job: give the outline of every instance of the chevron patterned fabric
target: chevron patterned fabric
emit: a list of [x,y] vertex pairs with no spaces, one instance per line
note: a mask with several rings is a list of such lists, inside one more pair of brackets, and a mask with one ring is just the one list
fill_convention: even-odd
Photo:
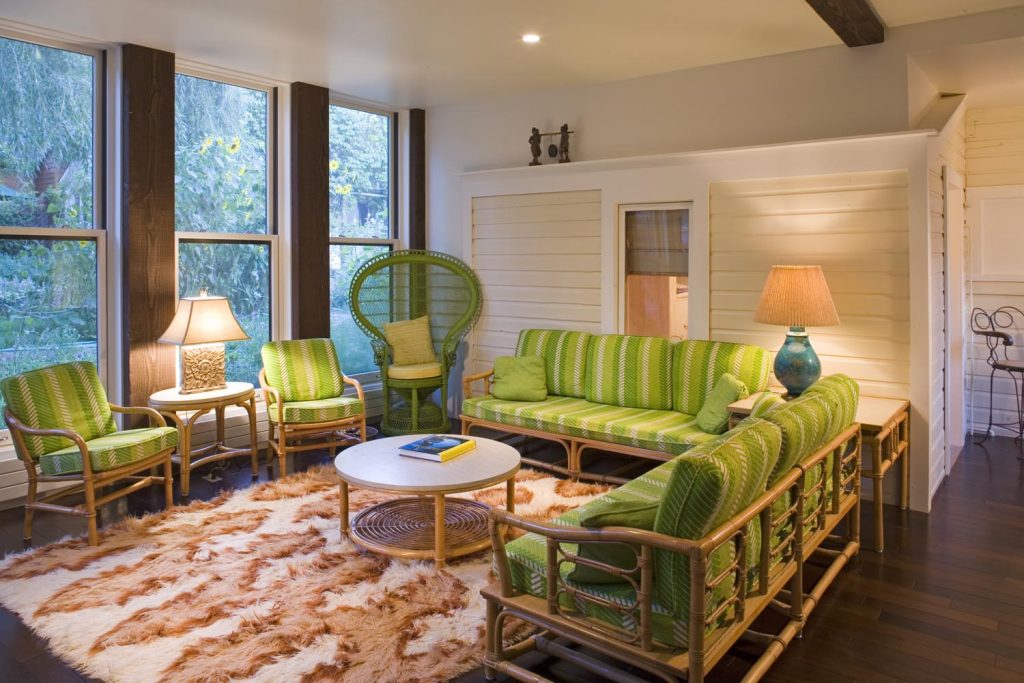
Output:
[[591,339],[590,333],[559,330],[525,329],[520,332],[516,348],[515,355],[520,356],[538,355],[545,359],[548,393],[561,396],[584,398],[586,390],[585,384],[587,352]]
[[[74,431],[88,441],[114,432],[116,428],[105,391],[99,379],[95,365],[86,361],[77,361],[39,369],[6,378],[0,384],[0,389],[9,408],[16,418],[28,427],[39,429],[62,429]],[[25,435],[24,440],[28,453],[17,453],[22,458],[28,457],[36,460],[45,454],[75,446],[70,440],[62,437],[41,437]]]
[[[177,429],[173,427],[156,427],[115,432],[86,441],[88,449],[91,469],[95,472],[110,470],[139,461],[177,445],[178,441]],[[47,475],[65,475],[83,472],[82,458],[78,446],[73,446],[43,455],[39,459],[40,470]]]
[[592,402],[634,408],[661,410],[671,410],[673,406],[672,385],[672,342],[665,338],[621,335],[600,335],[592,338],[588,349],[585,398]]
[[[363,413],[364,406],[362,401],[352,397],[336,397],[305,401],[283,402],[283,415],[285,423],[311,423],[331,421],[359,415]],[[268,418],[276,423],[278,419],[278,413],[276,409],[268,409]]]
[[329,339],[318,338],[298,340],[275,341],[264,344],[261,353],[268,384],[281,392],[281,400],[285,402],[317,400],[339,396],[343,390],[342,374],[333,342]]
[[724,373],[729,372],[746,385],[748,393],[758,393],[766,388],[769,375],[769,353],[763,348],[746,344],[698,340],[683,340],[674,345],[674,359],[673,366],[675,386],[673,407],[676,411],[696,415],[703,405],[707,396]]

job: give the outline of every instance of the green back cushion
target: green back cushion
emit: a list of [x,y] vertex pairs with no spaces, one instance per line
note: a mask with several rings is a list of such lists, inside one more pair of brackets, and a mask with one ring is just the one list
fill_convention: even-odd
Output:
[[856,421],[856,416],[859,399],[859,385],[856,381],[845,375],[837,373],[821,379],[806,390],[801,396],[809,396],[820,395],[830,400],[833,408],[832,419],[828,435],[829,440],[833,438],[849,425]]
[[[613,496],[606,495],[580,513],[579,521],[582,526],[590,528],[615,527],[626,527],[652,531],[660,502],[629,498],[619,499]],[[579,545],[577,553],[581,557],[594,560],[623,569],[633,569],[637,566],[638,550],[621,543],[584,543]],[[572,580],[583,583],[596,583],[601,584],[625,582],[622,578],[602,570],[577,563],[569,576]]]
[[707,433],[719,434],[725,431],[729,420],[729,413],[728,406],[732,403],[749,395],[746,385],[730,373],[724,373],[718,380],[713,389],[707,396],[704,404],[696,416],[698,428]]
[[491,393],[496,399],[511,401],[544,401],[547,397],[546,373],[544,359],[540,356],[532,355],[530,356],[498,356],[494,362],[494,378],[491,388]]
[[306,339],[268,342],[260,349],[268,384],[279,391],[284,402],[314,400],[340,396],[343,390],[342,375],[333,343],[330,339]]
[[729,372],[746,385],[748,392],[755,393],[763,390],[767,385],[770,365],[768,352],[760,347],[744,344],[695,340],[685,340],[675,344],[673,365],[675,378],[673,407],[676,411],[695,416],[703,405],[708,394],[713,388],[722,374]]
[[[779,428],[763,420],[751,419],[726,434],[698,446],[678,457],[655,520],[654,531],[676,537],[694,540],[701,539],[752,503],[765,490],[769,475],[776,463],[782,438]],[[655,550],[656,600],[672,612],[673,616],[685,622],[689,612],[690,588],[690,561],[688,555]],[[713,557],[709,577],[726,567],[732,554],[731,542]],[[730,590],[731,581],[722,583],[722,593]]]
[[785,399],[780,395],[773,392],[763,392],[756,400],[751,408],[750,417],[763,417],[767,415],[785,404]]
[[[28,427],[43,429],[70,429],[88,440],[114,432],[116,428],[106,395],[94,365],[89,362],[81,361],[46,367],[10,377],[0,382],[0,389],[9,408],[16,418]],[[18,453],[20,457],[28,456],[34,459],[42,455],[74,445],[71,440],[61,437],[47,437],[25,436],[26,454]]]
[[833,422],[832,401],[821,394],[808,396],[804,395],[788,402],[767,414],[763,419],[778,426],[782,433],[782,446],[779,458],[768,484],[773,484],[794,466],[818,450],[829,441]]
[[591,340],[587,362],[586,400],[593,402],[632,408],[667,410],[672,409],[672,344],[667,338],[619,335],[600,335]]
[[583,398],[585,393],[585,384],[587,351],[591,338],[590,333],[559,330],[525,329],[521,331],[518,340],[515,355],[520,356],[536,355],[544,358],[548,393],[553,395]]

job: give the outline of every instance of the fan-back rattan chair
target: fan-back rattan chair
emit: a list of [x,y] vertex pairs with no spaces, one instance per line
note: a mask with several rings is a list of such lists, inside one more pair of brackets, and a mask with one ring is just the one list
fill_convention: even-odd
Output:
[[[971,315],[972,332],[984,339],[988,352],[987,363],[991,367],[989,389],[989,420],[985,435],[978,443],[982,443],[992,435],[992,427],[997,426],[1016,431],[1016,440],[1020,442],[1024,433],[1024,360],[1010,359],[1008,351],[1009,347],[1014,345],[1014,338],[1007,330],[1024,328],[1024,312],[1013,306],[1003,306],[990,313],[981,308],[973,308]],[[1012,423],[994,423],[993,418],[994,380],[997,371],[1003,371],[1009,374],[1016,398],[1017,420]]]
[[[456,361],[458,346],[480,315],[482,300],[480,283],[472,269],[462,261],[444,253],[415,250],[404,250],[382,254],[363,263],[353,276],[350,292],[352,314],[358,325],[370,339],[376,363],[379,367],[385,398],[381,432],[391,435],[417,433],[449,432],[450,428],[446,410],[449,374]],[[384,326],[390,323],[413,320],[428,315],[431,341],[437,362],[403,366],[393,363],[394,353],[385,336]],[[440,390],[440,403],[434,403],[430,397]]]

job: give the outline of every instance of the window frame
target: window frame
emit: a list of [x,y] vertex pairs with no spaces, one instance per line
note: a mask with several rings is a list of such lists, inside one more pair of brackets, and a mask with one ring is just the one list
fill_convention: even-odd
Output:
[[[397,113],[388,109],[354,101],[332,93],[328,103],[328,122],[330,117],[330,107],[338,107],[385,116],[388,121],[389,155],[389,215],[389,238],[367,238],[336,236],[330,234],[330,227],[328,224],[328,253],[335,246],[379,246],[386,247],[391,251],[401,249],[400,226],[398,212],[398,192],[399,188],[398,177],[398,132],[399,125]],[[376,369],[366,372],[349,375],[364,384],[380,382],[380,370]],[[330,192],[329,184],[324,187],[325,194]],[[330,300],[327,307],[330,309]]]
[[[106,140],[107,132],[106,113],[107,83],[106,72],[107,68],[106,51],[45,36],[25,33],[0,25],[0,38],[86,55],[93,59],[92,154],[92,193],[93,209],[92,228],[74,228],[67,226],[49,228],[0,225],[0,239],[36,240],[40,239],[90,241],[95,242],[96,260],[96,295],[97,299],[96,364],[99,377],[104,386],[109,386],[110,359],[108,355],[108,227],[106,173]],[[11,446],[10,430],[4,425],[0,430],[0,449]]]
[[[268,331],[270,339],[279,339],[282,325],[283,279],[281,275],[283,266],[277,198],[278,139],[277,114],[280,103],[281,90],[276,82],[253,79],[179,59],[174,73],[224,84],[262,91],[267,94],[267,138],[265,146],[267,159],[266,231],[259,233],[238,233],[203,231],[181,231],[175,226],[175,276],[174,291],[177,298],[180,285],[180,243],[265,244],[269,250],[270,281],[268,287],[270,294],[270,327]],[[256,402],[263,402],[262,394],[256,385]]]

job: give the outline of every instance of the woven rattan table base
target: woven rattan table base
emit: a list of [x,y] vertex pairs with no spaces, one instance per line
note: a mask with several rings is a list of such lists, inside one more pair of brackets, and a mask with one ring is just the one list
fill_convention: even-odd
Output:
[[[357,514],[351,522],[351,538],[358,544],[370,550],[400,557],[428,559],[435,556],[435,496],[425,496],[412,498],[400,498],[375,505]],[[489,546],[487,521],[490,507],[480,502],[455,498],[445,498],[445,557],[455,557],[467,554]]]

